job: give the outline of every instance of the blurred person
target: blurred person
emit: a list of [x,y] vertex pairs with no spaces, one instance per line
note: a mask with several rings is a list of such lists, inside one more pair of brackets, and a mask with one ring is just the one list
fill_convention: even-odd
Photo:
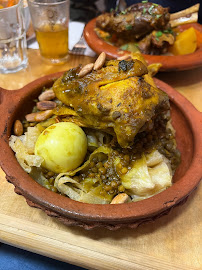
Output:
[[80,1],[74,0],[70,0],[70,19],[73,21],[87,22],[100,14],[100,13],[96,5],[96,2],[98,1],[92,0],[78,0]]

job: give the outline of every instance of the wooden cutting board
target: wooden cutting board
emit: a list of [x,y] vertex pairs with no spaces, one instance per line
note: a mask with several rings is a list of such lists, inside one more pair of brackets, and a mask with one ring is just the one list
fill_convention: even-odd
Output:
[[[0,169],[0,241],[12,245],[37,253],[66,262],[84,267],[88,269],[115,270],[145,270],[150,269],[169,270],[184,269],[201,269],[202,265],[202,248],[201,244],[202,212],[202,186],[200,185],[190,196],[186,203],[172,210],[170,214],[160,218],[153,223],[149,223],[141,226],[136,229],[121,229],[117,231],[110,231],[106,229],[96,229],[92,231],[85,231],[84,229],[75,227],[67,227],[60,223],[55,219],[48,216],[40,210],[29,207],[23,197],[14,193],[14,187],[6,181],[4,173]],[[81,62],[88,63],[94,60],[87,57],[71,57],[65,66],[59,66],[55,67],[46,65],[41,61],[38,51],[29,50],[29,66],[26,71],[22,71],[16,74],[0,75],[0,86],[9,89],[16,89],[21,87],[34,79],[44,75],[62,70],[75,66]],[[196,69],[196,70],[181,72],[161,74],[157,77],[167,82],[188,98],[197,108],[198,110],[202,111],[202,78],[201,80],[202,69]]]

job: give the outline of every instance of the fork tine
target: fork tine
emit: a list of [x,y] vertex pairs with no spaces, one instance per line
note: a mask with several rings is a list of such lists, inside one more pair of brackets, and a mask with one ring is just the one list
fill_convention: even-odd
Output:
[[74,47],[71,52],[71,53],[76,54],[83,54],[86,48],[87,47]]
[[85,51],[86,47],[74,47],[72,51],[70,51],[74,54],[78,54],[81,53],[81,54]]
[[86,50],[86,46],[85,41],[83,34],[82,34],[79,40],[74,46],[73,49],[69,52],[73,54],[79,54],[77,55],[82,54],[80,55],[84,54],[85,50]]
[[69,52],[72,54],[74,54],[83,55],[85,51],[85,49],[77,48],[79,49],[75,49]]

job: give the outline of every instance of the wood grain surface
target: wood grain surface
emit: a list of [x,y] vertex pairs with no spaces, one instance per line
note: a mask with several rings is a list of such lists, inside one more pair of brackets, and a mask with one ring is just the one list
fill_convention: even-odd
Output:
[[[53,218],[47,216],[43,211],[29,207],[23,197],[14,193],[14,187],[5,180],[5,176],[2,170],[0,170],[0,241],[6,243],[53,258],[90,269],[112,270],[138,270],[157,269],[161,270],[188,269],[201,269],[202,265],[202,249],[201,245],[202,211],[202,188],[201,184],[191,195],[186,203],[172,210],[170,214],[160,218],[154,222],[143,225],[134,230],[125,228],[113,232],[106,229],[97,229],[90,231],[75,227],[66,227]],[[27,69],[14,74],[0,75],[0,86],[6,89],[13,90],[19,89],[29,82],[44,75],[68,69],[81,63],[86,64],[95,60],[91,58],[82,56],[70,56],[67,64],[60,66],[49,66],[42,62],[38,50],[28,50],[29,61],[29,65]],[[198,110],[202,112],[202,68],[182,72],[164,73],[158,74],[158,78],[166,82],[175,88],[193,103]]]

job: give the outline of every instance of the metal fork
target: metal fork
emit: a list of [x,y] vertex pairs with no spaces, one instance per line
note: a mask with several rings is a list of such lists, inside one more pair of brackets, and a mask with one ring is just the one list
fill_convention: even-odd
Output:
[[120,12],[121,11],[125,10],[127,8],[127,4],[126,4],[125,0],[116,0],[116,3],[115,10]]
[[87,47],[85,41],[83,34],[83,32],[78,42],[75,44],[70,52],[72,54],[83,55]]

